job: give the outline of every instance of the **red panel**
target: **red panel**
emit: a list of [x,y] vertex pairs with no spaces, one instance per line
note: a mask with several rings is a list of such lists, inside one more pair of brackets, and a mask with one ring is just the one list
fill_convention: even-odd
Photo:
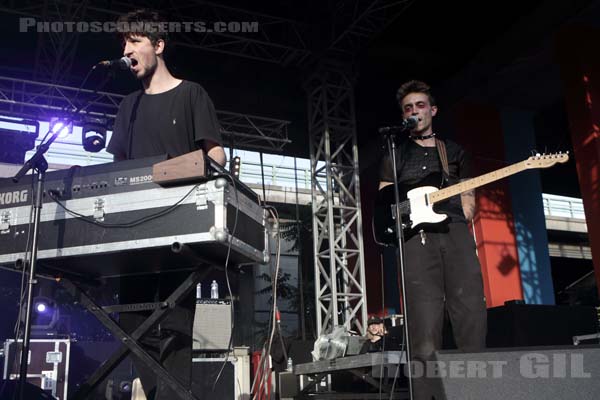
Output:
[[[513,218],[508,181],[504,180],[487,185],[477,190],[477,212],[474,222],[478,255],[481,265],[488,308],[503,305],[505,301],[523,298]],[[472,155],[472,175],[475,176],[504,167],[504,145],[500,117],[497,111],[491,106],[463,103],[452,112],[456,117],[457,139]]]
[[584,206],[595,274],[598,289],[600,294],[600,110],[600,55],[598,49],[598,44],[600,40],[600,31],[588,29],[572,27],[567,30],[563,30],[558,36],[557,40],[558,60],[560,65],[571,137],[581,193]]

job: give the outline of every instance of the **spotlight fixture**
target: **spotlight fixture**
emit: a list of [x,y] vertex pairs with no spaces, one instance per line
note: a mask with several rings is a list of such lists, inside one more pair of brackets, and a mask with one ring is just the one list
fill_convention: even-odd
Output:
[[104,148],[106,144],[107,120],[103,118],[91,117],[87,116],[85,119],[82,128],[82,144],[85,150],[89,152],[98,152]]
[[65,118],[52,117],[50,121],[50,128],[51,132],[55,134],[58,133],[58,138],[64,138],[69,135],[73,133],[73,122]]

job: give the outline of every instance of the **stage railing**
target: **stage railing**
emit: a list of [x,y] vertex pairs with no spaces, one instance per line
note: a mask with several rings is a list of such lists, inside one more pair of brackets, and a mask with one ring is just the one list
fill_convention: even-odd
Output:
[[548,216],[579,219],[585,219],[585,217],[582,199],[556,195],[547,194],[543,193],[544,214]]
[[[264,170],[264,177],[265,185],[280,186],[290,188],[295,188],[297,179],[297,189],[303,189],[310,190],[311,186],[310,177],[310,168],[299,168],[295,169],[293,166],[277,165],[264,163],[262,167],[260,163],[256,162],[242,162],[240,170],[240,180],[248,184],[262,184],[262,175]],[[325,181],[321,183],[325,186]]]

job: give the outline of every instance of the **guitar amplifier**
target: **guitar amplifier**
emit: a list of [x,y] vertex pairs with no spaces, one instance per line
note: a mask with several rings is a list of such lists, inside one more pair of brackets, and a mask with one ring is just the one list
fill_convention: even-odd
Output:
[[[67,339],[31,339],[28,360],[28,365],[27,382],[39,387],[59,400],[67,400],[69,364],[71,345],[71,340]],[[14,339],[9,339],[4,344],[4,366],[3,379],[8,380],[19,380],[20,359],[22,340],[17,343]]]
[[193,329],[193,350],[208,351],[224,351],[228,349],[230,336],[232,331],[231,326],[231,305],[229,301],[213,299],[202,299],[197,301]]

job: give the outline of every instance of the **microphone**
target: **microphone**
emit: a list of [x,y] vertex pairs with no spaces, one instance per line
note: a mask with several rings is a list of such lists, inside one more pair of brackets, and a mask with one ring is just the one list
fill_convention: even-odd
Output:
[[118,69],[126,70],[130,68],[132,64],[132,62],[130,58],[124,56],[119,59],[109,60],[100,61],[97,65],[100,65],[106,67],[110,67]]
[[381,134],[387,134],[400,132],[404,132],[408,130],[414,129],[418,124],[419,120],[417,116],[412,116],[403,120],[399,126],[394,126],[382,127],[377,130]]

